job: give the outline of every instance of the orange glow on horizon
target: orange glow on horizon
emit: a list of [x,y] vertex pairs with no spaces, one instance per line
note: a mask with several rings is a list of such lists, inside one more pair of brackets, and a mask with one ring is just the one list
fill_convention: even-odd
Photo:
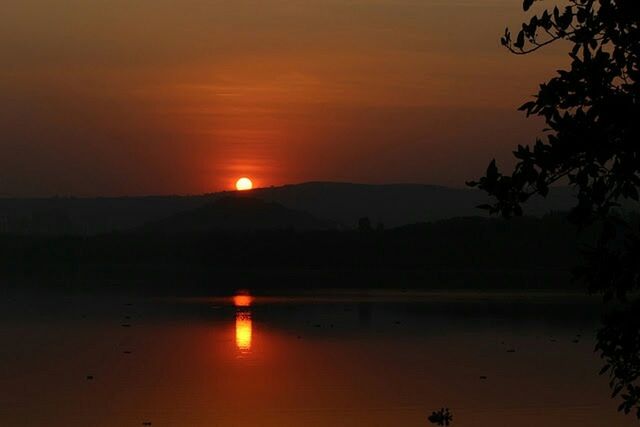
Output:
[[[498,161],[510,166],[513,141],[532,141],[543,127],[540,121],[528,121],[517,109],[554,70],[571,65],[564,43],[547,47],[536,54],[515,58],[495,43],[503,27],[518,25],[524,17],[518,4],[492,7],[470,7],[467,0],[404,2],[385,0],[358,3],[291,1],[267,1],[259,14],[245,2],[197,1],[152,1],[122,2],[122,7],[105,15],[100,2],[56,2],[56,12],[64,24],[47,26],[50,12],[42,0],[12,2],[2,10],[4,31],[15,36],[2,38],[3,59],[14,66],[2,71],[0,106],[3,113],[0,166],[3,174],[2,193],[21,197],[62,194],[85,196],[169,194],[195,194],[236,190],[237,178],[248,177],[253,189],[309,181],[337,181],[378,183],[405,182],[458,186],[485,171],[487,159],[499,154]],[[29,111],[35,105],[26,128],[21,118],[23,105]],[[23,164],[32,164],[45,179],[39,179]],[[473,143],[482,134],[491,144]],[[34,90],[47,95],[36,101],[32,95]],[[21,141],[22,150],[14,149],[11,141]],[[111,22],[117,22],[118,31],[112,31]]]

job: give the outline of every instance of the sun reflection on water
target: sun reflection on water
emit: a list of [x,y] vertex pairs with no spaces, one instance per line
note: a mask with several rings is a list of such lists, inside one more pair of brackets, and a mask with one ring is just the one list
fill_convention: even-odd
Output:
[[250,306],[252,302],[252,298],[249,294],[243,293],[242,294],[238,294],[233,297],[234,306],[237,307],[250,307]]
[[242,355],[250,352],[252,343],[252,323],[250,307],[252,300],[251,296],[245,293],[233,296],[233,301],[235,308],[236,306],[235,323],[235,336],[236,346]]
[[236,345],[238,349],[242,352],[246,352],[250,351],[251,347],[252,337],[252,325],[251,314],[248,312],[236,312],[235,327]]

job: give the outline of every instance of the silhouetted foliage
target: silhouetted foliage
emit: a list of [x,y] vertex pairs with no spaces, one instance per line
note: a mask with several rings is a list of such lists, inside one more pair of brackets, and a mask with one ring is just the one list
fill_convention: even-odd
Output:
[[[544,118],[546,125],[546,139],[538,139],[534,145],[519,145],[514,154],[518,161],[512,174],[503,174],[498,170],[495,160],[490,163],[485,176],[468,184],[484,190],[494,197],[494,202],[479,207],[506,217],[522,215],[522,204],[535,194],[546,196],[551,184],[565,180],[577,191],[578,203],[571,211],[570,220],[583,227],[598,223],[600,236],[594,248],[586,253],[585,265],[577,270],[577,277],[585,281],[591,291],[603,292],[606,300],[614,296],[624,302],[629,294],[640,287],[640,243],[638,229],[613,212],[624,201],[638,201],[640,182],[640,5],[638,0],[568,0],[561,5],[536,13],[514,38],[508,28],[501,40],[504,46],[515,54],[528,54],[559,40],[568,42],[571,65],[568,70],[559,70],[554,78],[541,85],[536,97],[519,108],[529,116],[534,115]],[[619,356],[637,350],[637,341],[626,341],[637,336],[638,330],[623,329],[613,342],[606,325],[600,335],[599,347],[610,366],[619,366],[612,371],[615,394],[635,379],[629,372],[637,372],[639,359],[624,359],[624,363],[635,363],[633,370],[627,365],[621,369]],[[640,403],[636,388],[630,387],[623,396],[624,402],[620,409],[628,412]],[[527,11],[540,0],[524,0],[523,9]]]
[[[640,183],[640,121],[640,87],[637,80],[640,75],[640,2],[625,0],[570,0],[562,11],[557,7],[533,16],[529,23],[524,23],[514,42],[507,28],[501,43],[516,54],[527,54],[557,40],[564,40],[570,43],[571,66],[569,70],[559,70],[557,76],[542,85],[535,99],[519,108],[528,115],[537,115],[544,118],[548,127],[546,142],[540,139],[532,146],[519,146],[514,153],[518,162],[512,175],[504,175],[499,172],[494,160],[489,166],[485,177],[471,184],[485,190],[497,199],[495,203],[483,207],[490,211],[508,216],[522,214],[521,204],[535,194],[546,195],[551,184],[565,177],[578,191],[578,204],[573,212],[573,218],[580,222],[587,222],[595,216],[607,215],[622,197],[637,200]],[[536,0],[524,0],[524,9],[528,10]]]
[[629,294],[637,290],[640,277],[640,236],[637,222],[629,222],[617,216],[611,216],[602,222],[600,226],[600,235],[592,249],[582,251],[583,263],[574,270],[575,275],[586,283],[591,292],[598,292],[604,295],[605,300],[609,300],[615,296],[620,301],[624,302]]
[[635,408],[636,415],[640,420],[640,302],[626,305],[605,316],[602,327],[598,334],[598,342],[596,348],[601,354],[606,364],[599,373],[603,374],[608,373],[610,377],[610,386],[613,390],[612,397],[619,395],[624,399],[617,409],[628,414]]
[[452,423],[453,417],[449,409],[447,408],[443,408],[434,412],[427,418],[431,423],[440,426],[448,426]]

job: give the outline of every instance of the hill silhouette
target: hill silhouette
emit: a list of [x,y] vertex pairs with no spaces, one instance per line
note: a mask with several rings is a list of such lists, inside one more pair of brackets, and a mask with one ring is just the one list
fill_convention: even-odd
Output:
[[[359,184],[328,182],[311,182],[272,188],[257,189],[252,193],[254,197],[276,202],[293,209],[304,210],[322,218],[338,221],[348,227],[355,227],[359,218],[369,217],[373,224],[383,224],[387,227],[395,227],[405,225],[460,217],[485,215],[476,206],[486,203],[486,195],[478,191],[423,184]],[[573,197],[568,188],[559,187],[551,189],[547,199],[538,198],[532,201],[527,210],[528,215],[541,216],[552,211],[566,211],[571,205]]]
[[[378,185],[322,182],[312,182],[300,184],[257,189],[242,194],[265,201],[279,204],[290,209],[307,212],[316,217],[339,223],[345,228],[356,228],[359,218],[369,217],[373,225],[382,224],[389,227],[467,216],[483,215],[475,206],[486,202],[486,196],[479,191],[418,184],[400,184]],[[168,218],[173,215],[199,208],[225,197],[234,196],[239,193],[227,191],[202,195],[179,196],[111,197],[87,198],[62,197],[46,198],[0,198],[0,233],[5,232],[24,234],[70,234],[89,235],[107,232],[132,229]],[[551,211],[565,211],[573,204],[573,197],[567,188],[552,188],[547,199],[534,199],[527,208],[527,215],[541,216]]]
[[175,214],[165,219],[146,224],[138,229],[138,231],[167,233],[233,231],[284,230],[321,230],[335,228],[336,224],[330,221],[321,220],[308,213],[289,209],[279,204],[241,195],[224,197],[192,210]]
[[[125,282],[136,288],[138,283],[147,283],[150,289],[183,292],[193,285],[206,293],[244,285],[254,288],[289,287],[299,289],[333,286],[355,287],[398,286],[487,288],[544,288],[567,287],[570,267],[577,262],[580,247],[592,243],[592,235],[579,235],[563,215],[547,215],[541,218],[525,217],[508,221],[492,218],[459,218],[386,229],[305,229],[282,228],[294,223],[310,227],[326,224],[306,214],[250,198],[220,199],[212,204],[149,225],[146,232],[134,231],[108,233],[92,236],[0,235],[0,279],[15,283],[49,283],[53,279],[85,286]],[[269,229],[245,229],[245,220]],[[258,221],[253,212],[260,212],[266,217]]]

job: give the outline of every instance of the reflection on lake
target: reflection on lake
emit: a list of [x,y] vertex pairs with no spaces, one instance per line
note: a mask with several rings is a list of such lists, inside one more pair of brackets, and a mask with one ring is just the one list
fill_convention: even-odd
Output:
[[611,400],[606,378],[597,376],[601,362],[593,351],[595,330],[599,319],[595,303],[579,296],[543,295],[396,293],[369,292],[362,294],[347,294],[264,297],[243,293],[234,297],[185,299],[134,299],[101,295],[91,297],[9,296],[0,305],[0,367],[0,426],[138,426],[147,421],[154,426],[198,427],[231,426],[428,426],[427,417],[433,410],[447,405],[454,413],[454,427],[524,426],[567,427],[633,426],[638,422],[616,412],[617,401]]
[[251,296],[247,294],[238,294],[233,297],[234,306],[236,307],[235,320],[235,333],[236,345],[241,354],[245,354],[250,353],[252,341],[252,323],[250,307],[251,303]]

